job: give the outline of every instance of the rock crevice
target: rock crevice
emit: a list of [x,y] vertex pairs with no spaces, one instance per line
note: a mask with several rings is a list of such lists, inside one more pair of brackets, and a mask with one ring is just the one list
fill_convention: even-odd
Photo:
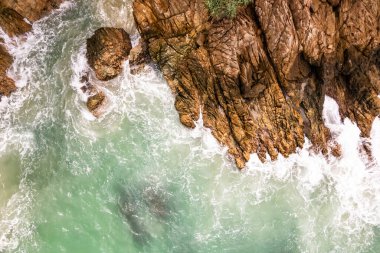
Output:
[[360,1],[346,0],[338,1],[304,0],[257,0],[239,9],[236,18],[211,18],[203,0],[134,0],[134,16],[142,38],[146,41],[150,55],[158,65],[176,97],[175,105],[181,122],[186,126],[194,127],[202,112],[204,124],[222,144],[227,146],[234,157],[239,168],[243,168],[252,153],[257,153],[259,158],[264,161],[269,153],[270,159],[276,159],[279,153],[285,156],[295,152],[297,147],[303,147],[304,135],[311,140],[316,151],[329,152],[331,135],[322,118],[324,99],[327,94],[339,103],[342,118],[347,117],[357,123],[364,136],[368,136],[374,119],[380,114],[380,101],[378,95],[380,91],[379,47],[380,5],[377,1],[369,0]]

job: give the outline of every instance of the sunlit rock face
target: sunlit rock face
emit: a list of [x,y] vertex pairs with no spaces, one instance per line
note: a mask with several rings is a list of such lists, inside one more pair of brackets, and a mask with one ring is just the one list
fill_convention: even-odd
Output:
[[234,156],[238,167],[242,169],[252,153],[257,153],[261,160],[265,160],[268,153],[271,159],[276,159],[279,153],[287,156],[303,145],[305,136],[311,140],[316,151],[329,152],[331,136],[322,119],[322,113],[325,94],[333,97],[339,104],[341,117],[348,117],[358,124],[363,136],[369,136],[372,123],[380,113],[380,76],[379,55],[380,41],[379,30],[380,2],[371,0],[313,1],[284,0],[276,1],[258,0],[245,7],[241,7],[235,19],[211,18],[203,0],[135,0],[133,7],[135,19],[141,36],[148,44],[150,55],[160,68],[176,97],[176,106],[181,122],[188,127],[194,127],[201,114],[205,126],[211,128],[213,135],[224,145],[228,146],[230,154]]
[[114,78],[121,73],[122,69],[123,62],[128,59],[129,53],[132,47],[131,42],[129,36],[124,29],[118,28],[114,28],[104,27],[96,30],[93,36],[87,40],[87,56],[90,67],[95,71],[96,76],[99,80],[106,81]]
[[[132,47],[131,41],[128,33],[123,28],[103,27],[96,30],[92,36],[87,41],[87,57],[88,63],[94,72],[97,79],[101,81],[108,81],[118,76],[122,71],[125,60],[127,60]],[[88,76],[83,76],[82,81],[84,84],[83,91],[91,94],[87,102],[87,107],[92,114],[98,118],[101,114],[101,107],[105,105],[106,101],[106,95],[91,84],[89,80]]]

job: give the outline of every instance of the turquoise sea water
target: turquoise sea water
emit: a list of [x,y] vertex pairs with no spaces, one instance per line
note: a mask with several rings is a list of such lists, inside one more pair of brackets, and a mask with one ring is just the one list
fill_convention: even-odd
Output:
[[[180,124],[174,106],[174,98],[158,71],[151,65],[139,76],[130,76],[127,62],[123,75],[110,82],[102,84],[109,98],[109,105],[101,118],[95,120],[86,110],[79,82],[81,72],[87,69],[85,58],[85,41],[100,26],[122,26],[137,39],[130,9],[130,2],[126,0],[99,1],[68,2],[50,16],[34,24],[34,31],[25,39],[11,40],[6,37],[7,45],[15,57],[15,63],[9,74],[17,80],[20,90],[9,99],[1,101],[0,162],[0,252],[52,253],[65,252],[271,252],[380,252],[380,165],[375,161],[370,162],[358,152],[359,134],[357,129],[350,121],[337,122],[336,104],[329,98],[326,102],[326,121],[343,147],[344,157],[339,160],[330,160],[304,149],[289,158],[263,164],[253,157],[245,171],[239,172],[226,154],[226,149],[219,146],[200,120],[196,129],[187,129]],[[373,147],[379,146],[379,131],[373,131]],[[374,127],[379,130],[379,120]]]

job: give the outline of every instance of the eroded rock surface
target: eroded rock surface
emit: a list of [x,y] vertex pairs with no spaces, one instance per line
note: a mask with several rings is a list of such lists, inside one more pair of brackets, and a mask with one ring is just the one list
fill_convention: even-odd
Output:
[[[134,0],[134,16],[142,37],[147,42],[150,56],[158,64],[176,97],[175,105],[182,123],[189,127],[195,127],[194,122],[202,115],[205,126],[211,128],[213,135],[224,145],[228,146],[230,154],[234,156],[238,167],[242,169],[252,153],[257,153],[261,160],[266,160],[266,153],[274,160],[280,152],[286,157],[304,144],[304,135],[312,141],[316,151],[329,152],[331,135],[323,122],[322,113],[325,94],[333,97],[339,104],[341,117],[348,117],[357,123],[364,136],[368,136],[374,119],[380,114],[380,62],[379,58],[380,2],[376,0],[330,0],[256,0],[247,6],[241,8],[234,19],[219,19],[210,17],[203,0]],[[339,147],[333,144],[333,153],[339,156]]]
[[59,7],[62,2],[64,2],[64,0],[1,0],[1,4],[5,7],[7,7],[14,10],[27,19],[32,22],[36,21],[47,15],[54,9]]
[[[32,25],[24,19],[27,19],[32,22],[36,21],[49,13],[53,8],[57,8],[64,0],[0,0],[0,27],[9,37],[19,36],[28,32],[32,29]],[[8,96],[16,90],[15,82],[7,76],[7,71],[13,62],[12,56],[7,51],[3,44],[3,40],[0,39],[0,96]]]
[[123,63],[128,57],[130,51],[132,47],[131,42],[129,36],[124,29],[116,28],[110,28],[107,27],[96,30],[93,36],[87,40],[87,58],[90,66],[95,72],[96,76],[99,80],[106,81],[114,78],[122,72],[122,67]]
[[13,93],[16,89],[15,83],[11,78],[7,77],[6,73],[8,69],[12,64],[13,63],[13,59],[11,55],[7,52],[6,48],[2,45],[1,46],[2,41],[0,38],[0,97],[4,95],[5,96],[9,96],[12,91]]
[[147,45],[144,41],[140,39],[138,44],[134,47],[131,49],[129,57],[130,70],[132,75],[139,74],[144,69],[145,65],[151,61],[148,50]]
[[6,33],[11,37],[20,35],[25,33],[31,30],[31,25],[26,22],[25,23],[24,17],[14,10],[9,8],[5,8],[0,6],[0,26],[4,31]]
[[93,95],[89,97],[87,103],[87,107],[92,114],[96,117],[99,117],[101,114],[101,110],[102,106],[106,103],[106,96],[103,91],[96,91],[96,94]]

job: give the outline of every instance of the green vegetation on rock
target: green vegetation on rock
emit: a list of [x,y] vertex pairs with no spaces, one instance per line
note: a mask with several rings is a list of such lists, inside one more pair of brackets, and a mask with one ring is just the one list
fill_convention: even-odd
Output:
[[227,16],[231,18],[236,16],[237,9],[239,6],[247,4],[251,2],[253,0],[206,0],[206,4],[208,7],[210,11],[213,16],[222,17]]

